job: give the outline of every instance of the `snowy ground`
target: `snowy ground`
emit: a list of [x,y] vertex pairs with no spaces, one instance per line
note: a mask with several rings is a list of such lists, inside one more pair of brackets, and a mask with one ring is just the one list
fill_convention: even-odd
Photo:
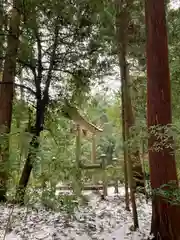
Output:
[[104,201],[100,201],[97,196],[89,192],[86,192],[91,199],[88,206],[79,208],[76,212],[73,218],[69,219],[65,214],[61,213],[49,212],[41,208],[36,209],[18,208],[14,208],[10,226],[8,226],[8,233],[4,239],[4,232],[7,227],[8,217],[12,209],[12,205],[11,207],[0,205],[0,240],[39,240],[91,240],[124,240],[122,239],[142,240],[147,239],[149,232],[151,216],[151,204],[146,204],[143,199],[138,199],[137,202],[140,227],[139,231],[133,232],[130,230],[132,225],[132,217],[131,212],[124,211],[124,198],[122,188],[120,189],[120,193],[118,196],[113,194],[114,189],[109,187],[108,192],[109,197]]

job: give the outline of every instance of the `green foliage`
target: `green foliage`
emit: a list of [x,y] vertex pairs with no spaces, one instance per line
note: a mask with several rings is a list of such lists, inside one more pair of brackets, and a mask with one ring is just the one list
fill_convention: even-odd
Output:
[[173,120],[175,121],[179,118],[179,114],[178,114],[180,106],[179,108],[179,105],[179,79],[180,74],[179,67],[180,58],[179,51],[179,47],[178,40],[180,35],[180,31],[179,22],[180,21],[179,16],[179,9],[171,9],[168,13],[168,22],[169,32],[168,30],[169,36],[169,58],[171,74],[172,90],[172,100]]
[[[38,149],[31,149],[35,153],[33,159],[33,169],[26,195],[26,202],[41,200],[44,205],[55,210],[67,210],[70,214],[77,205],[78,193],[79,189],[87,182],[92,183],[92,174],[99,182],[105,176],[109,181],[113,179],[123,179],[123,145],[122,141],[121,96],[119,92],[115,95],[109,96],[103,91],[95,94],[91,90],[96,86],[103,85],[104,77],[109,81],[108,76],[114,74],[114,67],[118,66],[117,59],[115,17],[116,11],[115,6],[111,1],[93,0],[60,0],[38,0],[23,0],[20,45],[18,53],[16,81],[24,86],[22,95],[22,89],[16,88],[16,95],[14,101],[11,133],[7,136],[2,136],[10,139],[8,170],[9,174],[8,190],[9,198],[14,198],[17,184],[18,184],[22,169],[30,149],[30,143],[33,135],[31,128],[35,125],[37,111],[36,104],[38,99],[43,99],[47,86],[48,92],[43,130],[39,139],[40,145]],[[130,137],[127,143],[132,151],[142,148],[142,142],[145,146],[145,152],[148,151],[147,141],[149,136],[146,125],[146,79],[144,70],[145,62],[145,28],[142,1],[134,1],[131,7],[131,17],[128,30],[129,41],[127,54],[131,76],[130,88],[133,111],[136,119],[135,124],[130,130]],[[178,173],[180,168],[179,153],[180,136],[179,115],[179,82],[180,72],[179,68],[180,52],[179,46],[180,28],[179,10],[168,10],[169,41],[173,107],[173,125],[164,128],[157,126],[149,129],[149,133],[155,135],[157,139],[157,145],[154,146],[154,150],[159,151],[165,147],[170,147],[176,150]],[[101,169],[91,170],[83,170],[78,168],[75,159],[75,133],[71,133],[72,121],[61,113],[67,101],[78,107],[80,111],[91,122],[104,130],[101,134],[96,135],[97,151],[97,162],[100,162],[100,155],[106,154],[107,167],[105,171]],[[86,164],[91,164],[91,140],[83,138],[81,145],[81,163]],[[74,188],[74,194],[67,196],[57,194],[57,187],[59,183],[68,184]],[[79,178],[82,186],[73,183]],[[0,55],[4,55],[2,47],[0,46]],[[0,37],[0,45],[6,38]],[[3,9],[0,3],[0,14]],[[175,143],[168,140],[174,138]],[[2,19],[0,15],[0,25]],[[117,161],[112,160],[116,157]]]
[[[45,126],[40,138],[40,145],[33,160],[33,170],[26,194],[25,203],[41,201],[46,206],[55,210],[66,210],[71,213],[77,204],[77,195],[71,195],[66,198],[63,194],[57,195],[57,185],[60,183],[69,184],[73,187],[75,192],[77,193],[76,187],[73,183],[78,176],[81,175],[82,189],[84,184],[92,181],[92,175],[95,175],[98,181],[101,181],[105,173],[107,179],[112,180],[117,178],[123,180],[123,173],[122,164],[119,162],[111,162],[116,155],[119,157],[122,153],[122,149],[118,149],[119,141],[121,141],[121,136],[117,132],[119,129],[119,125],[116,114],[111,114],[111,108],[114,109],[113,104],[107,106],[103,101],[95,105],[88,104],[86,107],[86,111],[89,117],[89,120],[93,119],[100,124],[103,119],[106,123],[102,122],[104,130],[103,134],[97,137],[97,161],[100,161],[100,157],[102,153],[107,153],[107,159],[108,157],[108,149],[112,142],[113,144],[112,155],[109,156],[110,160],[109,165],[104,173],[102,170],[81,170],[77,168],[75,160],[75,133],[71,132],[72,122],[64,118],[58,108],[56,107],[48,111],[45,122]],[[33,135],[27,131],[29,122],[28,106],[20,101],[16,101],[18,102],[14,105],[13,114],[12,129],[10,137],[9,176],[8,195],[10,200],[14,198],[20,175],[29,151],[29,144]],[[91,139],[82,139],[81,148],[81,161],[85,164],[91,164]],[[25,114],[21,117],[22,110]],[[99,111],[99,106],[103,110]],[[108,118],[112,121],[110,123]],[[102,115],[99,114],[101,111]]]

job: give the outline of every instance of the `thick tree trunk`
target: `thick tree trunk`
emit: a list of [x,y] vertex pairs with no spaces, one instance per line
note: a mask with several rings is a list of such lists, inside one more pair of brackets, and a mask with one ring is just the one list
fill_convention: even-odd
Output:
[[5,201],[6,199],[5,194],[6,196],[6,191],[7,171],[6,164],[8,160],[9,143],[7,135],[10,131],[12,114],[13,94],[13,88],[16,66],[16,61],[17,53],[19,45],[20,25],[20,1],[13,1],[13,6],[11,15],[8,38],[6,54],[4,65],[4,69],[2,79],[0,86],[0,131],[3,135],[4,140],[0,147],[0,170],[1,168],[0,175],[0,201]]
[[[166,128],[172,122],[171,106],[170,79],[168,57],[168,51],[167,34],[165,12],[165,0],[146,0],[146,14],[147,36],[147,75],[148,79],[147,86],[148,93],[147,102],[148,127],[159,125]],[[180,240],[180,230],[179,226],[180,218],[180,205],[173,205],[167,202],[165,198],[161,197],[157,194],[154,194],[152,205],[152,232],[156,239],[171,240]],[[150,173],[152,189],[156,190],[164,184],[168,184],[170,181],[174,181],[174,186],[176,190],[178,188],[175,158],[172,148],[167,146],[161,148],[157,151],[153,150],[154,143],[157,143],[157,138],[151,133],[149,140],[149,151]],[[171,143],[172,139],[170,139]]]

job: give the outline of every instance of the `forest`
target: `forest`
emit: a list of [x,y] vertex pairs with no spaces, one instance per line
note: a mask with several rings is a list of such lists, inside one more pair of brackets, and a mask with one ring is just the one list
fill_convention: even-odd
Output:
[[180,1],[162,0],[0,0],[0,240],[34,240],[38,239],[55,240],[121,240],[125,239],[142,240],[180,240],[180,191],[179,187],[180,169],[180,125],[179,121],[180,101],[180,46],[179,42],[180,32]]

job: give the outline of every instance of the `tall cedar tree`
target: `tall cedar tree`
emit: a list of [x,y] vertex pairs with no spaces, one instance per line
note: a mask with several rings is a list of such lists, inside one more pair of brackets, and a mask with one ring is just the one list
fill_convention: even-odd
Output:
[[4,141],[1,141],[0,150],[0,165],[1,163],[0,170],[1,168],[0,175],[0,201],[6,201],[6,189],[7,171],[6,164],[8,160],[8,147],[9,149],[8,139],[6,135],[10,132],[12,113],[13,95],[14,77],[15,79],[16,63],[17,53],[19,44],[20,26],[20,10],[21,1],[15,0],[13,2],[13,6],[11,12],[11,17],[9,27],[9,32],[7,40],[7,46],[5,59],[4,66],[2,81],[0,85],[0,131],[1,135],[4,135],[3,138]]
[[[167,33],[165,11],[165,0],[146,0],[146,15],[147,37],[147,75],[148,79],[147,84],[147,104],[148,128],[159,125],[166,128],[168,124],[171,124],[172,118],[171,109],[170,76],[169,72],[168,53]],[[152,214],[152,232],[156,239],[171,240],[176,240],[180,239],[180,230],[179,226],[180,218],[180,207],[176,205],[173,205],[167,202],[166,199],[158,194],[154,194],[152,206],[153,209]],[[175,157],[172,153],[172,148],[168,147],[156,151],[152,149],[155,142],[157,142],[157,138],[151,133],[149,140],[149,152],[150,170],[151,184],[153,190],[160,188],[163,184],[167,184],[171,181],[174,181],[175,190],[178,186],[177,181],[177,175],[176,170]]]

